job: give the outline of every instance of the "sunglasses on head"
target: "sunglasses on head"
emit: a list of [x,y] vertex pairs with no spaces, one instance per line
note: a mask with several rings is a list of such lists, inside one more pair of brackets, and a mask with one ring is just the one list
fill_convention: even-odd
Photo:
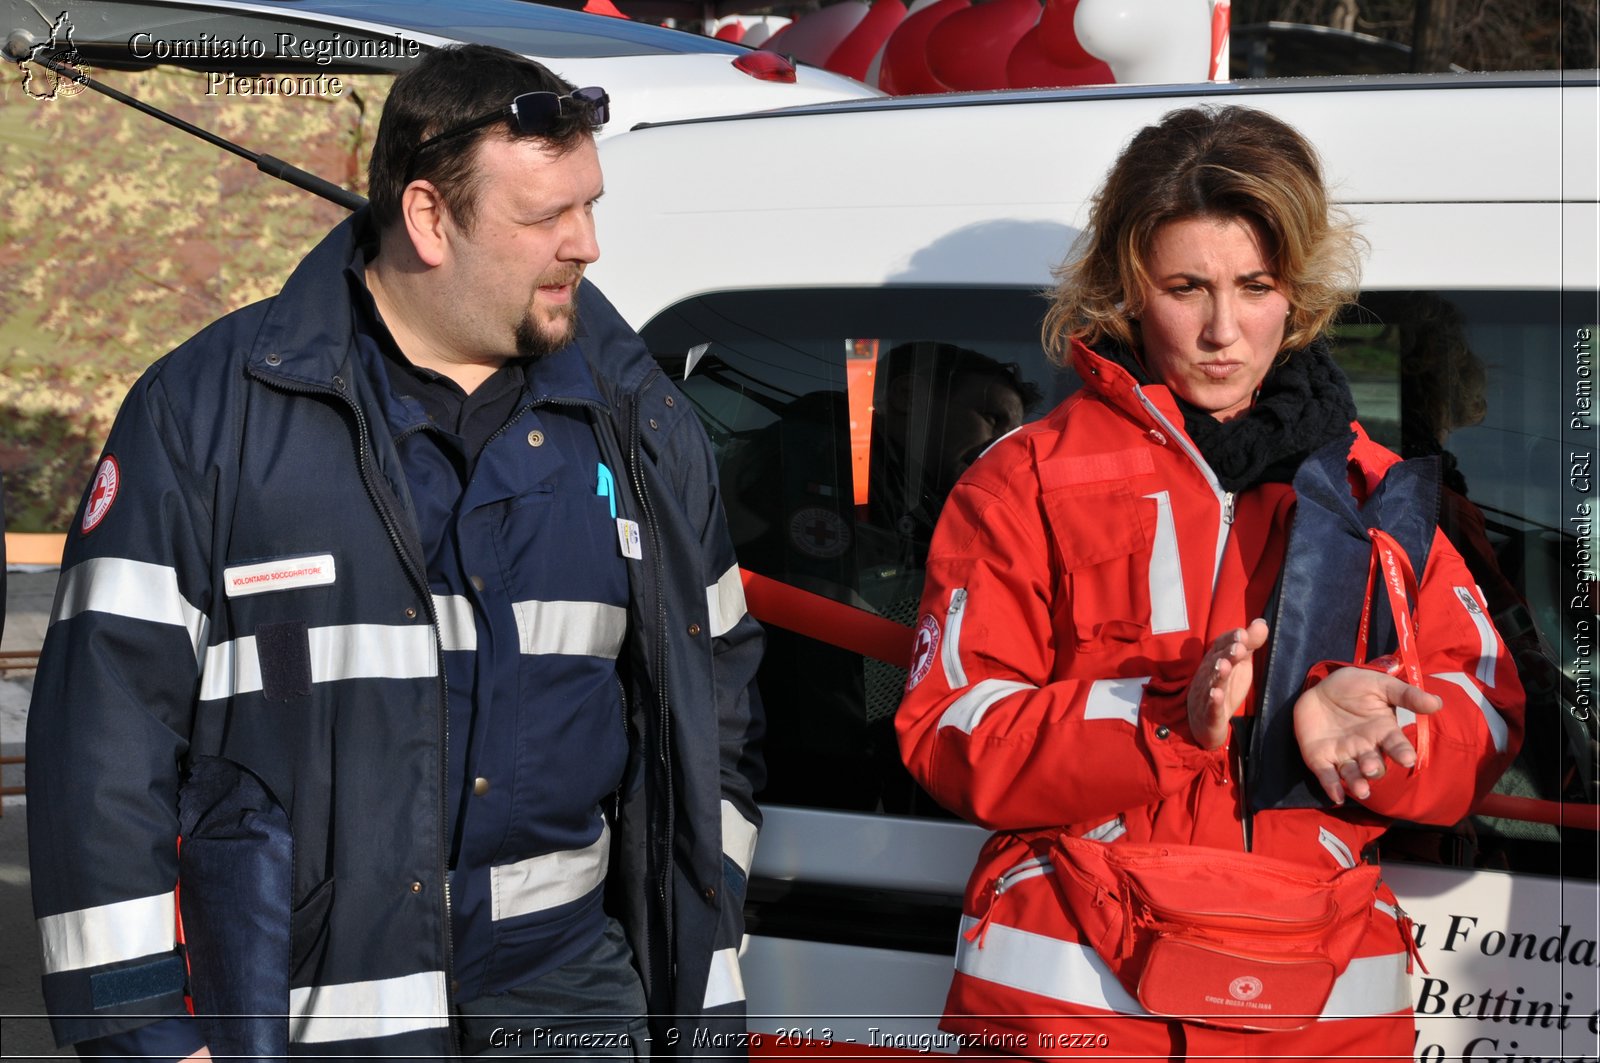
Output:
[[426,149],[442,141],[459,137],[500,121],[508,121],[518,134],[524,136],[539,136],[549,133],[559,118],[574,111],[586,118],[590,127],[598,128],[609,120],[609,96],[603,88],[591,86],[577,89],[565,95],[549,91],[535,91],[517,95],[509,105],[423,140],[413,151],[413,159]]

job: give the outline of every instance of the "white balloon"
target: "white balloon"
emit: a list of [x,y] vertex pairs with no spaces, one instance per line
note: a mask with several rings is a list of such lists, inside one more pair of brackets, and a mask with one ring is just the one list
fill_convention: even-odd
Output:
[[[747,27],[744,35],[739,43],[754,48],[766,41],[778,27],[774,25],[768,18],[764,17]],[[786,25],[787,20],[783,20]]]
[[876,88],[880,88],[879,79],[883,60],[887,47],[887,38],[871,61],[863,79],[864,83]]
[[826,62],[836,48],[865,17],[869,9],[867,4],[858,0],[842,0],[796,20],[794,26],[780,43],[781,51],[801,61],[820,66]]
[[1110,65],[1117,84],[1205,82],[1208,78],[1210,63],[1210,0],[1081,0],[1074,15],[1074,30],[1083,49]]

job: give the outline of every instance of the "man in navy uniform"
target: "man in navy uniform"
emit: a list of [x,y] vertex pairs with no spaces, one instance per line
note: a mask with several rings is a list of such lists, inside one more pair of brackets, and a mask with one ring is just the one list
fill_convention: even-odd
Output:
[[756,834],[761,721],[750,692],[761,645],[725,530],[711,450],[693,411],[583,271],[598,255],[593,213],[603,182],[594,137],[610,101],[510,52],[471,45],[432,53],[393,83],[370,163],[370,206],[333,230],[271,299],[223,318],[153,366],[128,395],[74,524],[30,714],[30,832],[34,902],[44,950],[44,991],[58,1041],[91,1053],[179,1058],[196,1055],[682,1054],[742,1028],[741,905]]

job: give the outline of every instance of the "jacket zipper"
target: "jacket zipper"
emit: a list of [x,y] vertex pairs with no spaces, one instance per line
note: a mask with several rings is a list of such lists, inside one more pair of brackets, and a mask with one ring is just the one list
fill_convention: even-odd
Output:
[[[671,870],[672,840],[675,827],[675,800],[671,753],[670,707],[667,696],[667,617],[661,589],[664,585],[663,561],[661,556],[659,527],[642,473],[639,413],[636,394],[624,398],[626,423],[629,427],[628,454],[629,471],[649,539],[655,574],[657,629],[655,644],[658,742],[658,755],[664,784],[662,829],[656,841],[659,868],[655,884],[664,944],[662,973],[672,980],[673,932],[668,892]],[[641,394],[649,384],[648,378],[638,389]]]
[[[449,706],[448,683],[439,618],[425,573],[407,551],[395,521],[375,485],[369,459],[371,444],[369,425],[362,408],[339,385],[332,388],[295,384],[252,370],[270,385],[295,393],[331,395],[345,402],[356,418],[358,429],[358,470],[369,499],[378,513],[396,553],[421,596],[434,635],[441,702],[439,717],[440,744],[437,867],[444,905],[441,930],[447,982],[453,965],[453,916],[447,861],[448,837],[447,773],[449,734]],[[459,1050],[459,1037],[451,1023],[451,1040]],[[449,1005],[450,988],[447,983],[445,1005]]]
[[[629,758],[631,768],[632,755],[631,754],[632,744],[629,732],[628,696],[626,686],[622,680],[621,675],[617,674],[613,677],[619,692],[619,701],[621,708],[621,721],[624,740],[630,751]],[[629,770],[625,768],[622,778],[612,796],[612,813],[609,821],[614,827],[620,823],[620,812]]]
[[953,691],[967,686],[967,680],[959,658],[959,646],[961,626],[968,594],[965,588],[955,588],[952,592],[947,612],[946,631],[941,656],[947,684]]
[[1055,867],[1047,856],[1037,856],[1019,863],[998,876],[990,888],[988,903],[978,921],[964,933],[964,937],[981,949],[984,945],[988,928],[995,914],[1001,896],[1010,888],[1020,882],[1044,875],[1055,874]]
[[[1144,395],[1141,389],[1135,387],[1135,393],[1146,412],[1165,428],[1168,436],[1176,442],[1201,473],[1217,499],[1221,510],[1213,574],[1213,593],[1220,575],[1222,558],[1235,516],[1236,493],[1224,490],[1213,471],[1183,433],[1178,432],[1155,405]],[[1240,824],[1244,851],[1252,851],[1253,826],[1246,798]],[[1246,782],[1248,749],[1238,754],[1236,770],[1242,791]],[[1268,670],[1271,666],[1271,657],[1269,653]]]
[[1221,511],[1213,579],[1213,591],[1220,571],[1220,562],[1234,517],[1235,493],[1224,490],[1213,471],[1183,433],[1179,432],[1141,390],[1136,388],[1135,393],[1146,412],[1160,424],[1199,470],[1218,501]]

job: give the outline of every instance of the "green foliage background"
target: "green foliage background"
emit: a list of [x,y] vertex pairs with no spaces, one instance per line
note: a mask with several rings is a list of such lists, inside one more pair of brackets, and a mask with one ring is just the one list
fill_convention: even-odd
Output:
[[[90,90],[41,101],[25,93],[19,68],[0,65],[0,327],[0,471],[4,474],[7,531],[63,531],[68,527],[124,394],[145,367],[215,318],[275,293],[296,263],[346,211],[256,171],[250,163]],[[390,78],[384,75],[342,76],[339,96],[208,96],[205,75],[168,69],[139,73],[89,71],[93,77],[257,152],[270,153],[363,194],[367,159]]]

